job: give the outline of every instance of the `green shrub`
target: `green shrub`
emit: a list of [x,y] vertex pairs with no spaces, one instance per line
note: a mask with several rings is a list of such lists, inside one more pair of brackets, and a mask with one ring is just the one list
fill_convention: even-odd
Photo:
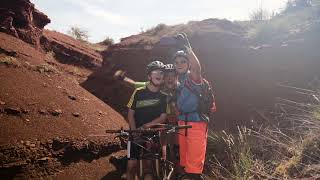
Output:
[[100,44],[108,46],[114,44],[114,40],[112,38],[108,37],[106,37],[103,41],[98,44]]

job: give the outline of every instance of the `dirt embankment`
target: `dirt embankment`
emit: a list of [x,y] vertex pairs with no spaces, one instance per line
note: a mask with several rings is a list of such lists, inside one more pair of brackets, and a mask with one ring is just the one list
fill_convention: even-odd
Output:
[[[96,178],[104,177],[115,168],[108,163],[109,155],[121,149],[119,142],[114,140],[112,136],[96,137],[91,135],[104,135],[104,129],[116,129],[127,126],[126,122],[117,112],[78,85],[84,75],[89,72],[78,68],[76,73],[70,73],[70,67],[60,63],[52,57],[47,61],[47,55],[40,52],[25,42],[0,32],[1,43],[0,64],[0,118],[1,124],[0,129],[0,171],[1,177],[10,178],[14,177],[35,178],[51,176],[77,176],[81,174],[72,175],[71,171],[76,168],[86,167],[91,168],[97,162],[104,166],[108,164],[108,169],[101,169],[98,176],[88,172],[87,177]],[[101,164],[102,158],[106,164]],[[73,167],[75,163],[78,167]]]
[[121,175],[109,161],[111,155],[122,153],[120,143],[111,135],[100,137],[94,135],[105,135],[105,129],[117,129],[121,127],[127,128],[127,122],[113,109],[78,85],[96,68],[101,64],[101,55],[86,43],[80,42],[60,33],[46,31],[40,45],[43,28],[49,21],[46,16],[34,8],[33,4],[26,0],[2,1],[1,8],[0,58],[0,177],[4,179],[21,178],[27,179],[32,178],[75,178],[96,179],[107,178],[116,179]]
[[40,51],[53,52],[56,59],[63,64],[70,64],[93,70],[101,66],[102,61],[102,57],[99,52],[94,49],[95,46],[90,44],[90,43],[78,41],[71,37],[58,32],[43,29],[46,24],[50,23],[50,19],[44,14],[36,9],[33,3],[28,0],[21,0],[7,1],[1,1],[0,16],[0,32],[3,32],[13,36],[31,44]]
[[64,34],[58,32],[47,30],[45,30],[41,39],[41,44],[43,48],[48,52],[53,51],[55,58],[59,60],[62,64],[69,64],[82,67],[93,70],[101,67],[102,61],[102,57],[100,53],[96,51],[91,47],[89,43],[82,42]]
[[171,46],[162,46],[158,44],[160,37],[166,36],[170,36],[183,31],[188,34],[193,48],[199,59],[202,65],[204,75],[208,80],[212,82],[216,95],[218,110],[213,123],[216,128],[232,128],[238,125],[250,124],[251,120],[262,121],[268,121],[268,109],[272,108],[276,97],[286,97],[285,91],[278,86],[279,83],[287,84],[301,87],[305,87],[309,81],[318,76],[319,72],[316,70],[319,65],[319,53],[317,49],[319,42],[318,38],[307,35],[317,31],[317,27],[306,31],[301,31],[299,35],[289,36],[284,32],[282,39],[271,40],[269,44],[260,44],[253,39],[248,38],[248,29],[243,25],[223,20],[210,19],[198,22],[191,22],[185,25],[170,26],[160,25],[144,33],[125,38],[118,44],[111,47],[103,53],[104,60],[103,67],[91,75],[82,85],[91,92],[120,112],[124,112],[124,106],[127,102],[131,91],[127,89],[121,84],[109,78],[114,70],[121,69],[127,71],[127,75],[132,78],[140,81],[145,79],[144,68],[147,63],[159,57],[165,62],[170,62],[172,55],[176,49]]

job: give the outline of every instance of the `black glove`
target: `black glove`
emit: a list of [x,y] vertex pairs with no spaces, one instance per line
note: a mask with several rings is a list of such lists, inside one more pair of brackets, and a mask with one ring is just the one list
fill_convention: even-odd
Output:
[[183,32],[178,34],[174,37],[177,39],[177,43],[180,49],[186,50],[188,53],[190,49],[191,51],[191,46],[186,33]]

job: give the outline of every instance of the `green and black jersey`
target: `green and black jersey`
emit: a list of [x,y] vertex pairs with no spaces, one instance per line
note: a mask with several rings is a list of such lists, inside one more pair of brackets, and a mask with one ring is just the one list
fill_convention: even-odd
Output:
[[147,123],[159,117],[161,114],[166,113],[166,109],[167,105],[166,95],[159,91],[160,92],[153,92],[149,90],[146,86],[135,89],[128,103],[127,107],[135,111],[134,116],[136,125],[136,129]]

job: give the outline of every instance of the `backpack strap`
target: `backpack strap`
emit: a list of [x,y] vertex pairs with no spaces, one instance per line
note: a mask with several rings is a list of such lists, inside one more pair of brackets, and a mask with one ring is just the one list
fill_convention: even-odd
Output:
[[[200,94],[200,93],[193,88],[192,89],[191,83],[191,79],[188,78],[188,80],[187,78],[184,84],[185,87],[187,88],[195,95],[196,95],[199,99],[201,95]],[[202,87],[202,84],[201,85]]]
[[[185,87],[190,90],[190,92],[197,96],[200,100],[202,94],[200,93],[208,93],[203,91],[207,91],[209,89],[213,90],[212,89],[212,88],[210,84],[206,79],[202,78],[202,83],[200,84],[201,92],[199,92],[191,86],[191,80],[189,79],[186,80],[184,84]],[[198,106],[198,111],[194,111],[194,112],[198,112],[200,116],[200,118],[204,119],[205,120],[209,118],[206,114],[202,113],[201,114],[201,110],[199,110],[200,106],[199,108]],[[213,106],[215,110],[216,109],[214,97],[213,95],[213,101],[212,106]],[[204,117],[201,116],[206,116]],[[201,103],[200,101],[199,103]]]

